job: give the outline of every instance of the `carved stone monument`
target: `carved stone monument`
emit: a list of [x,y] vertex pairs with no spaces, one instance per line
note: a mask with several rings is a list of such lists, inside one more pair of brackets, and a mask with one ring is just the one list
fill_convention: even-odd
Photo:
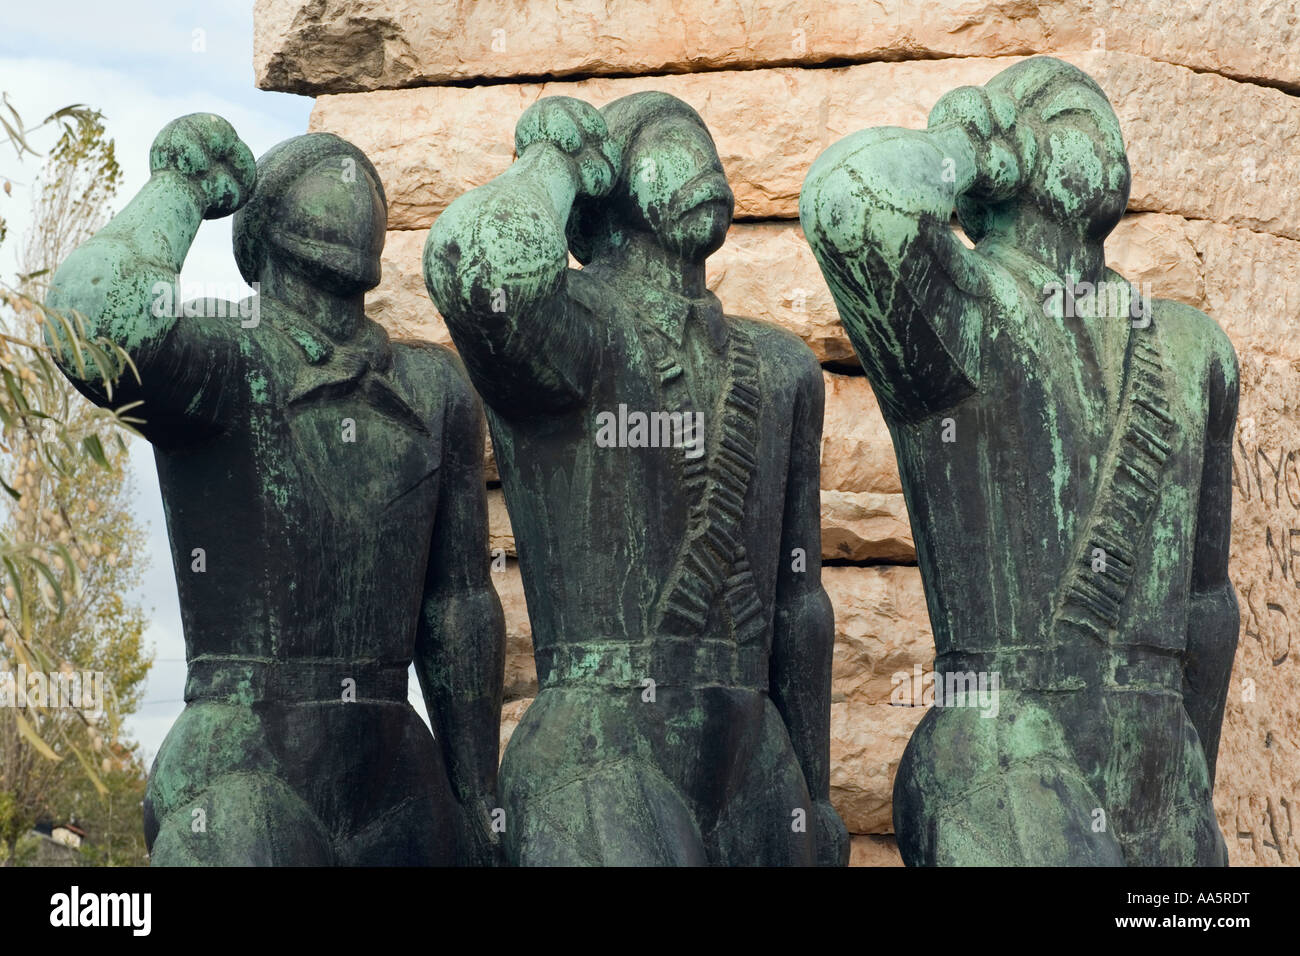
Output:
[[[517,163],[494,181],[457,199],[434,224],[425,247],[425,281],[484,400],[520,560],[541,689],[507,746],[501,769],[507,855],[520,864],[843,864],[848,854],[847,833],[828,799],[832,611],[820,580],[819,450],[823,403],[822,371],[797,337],[769,324],[727,316],[704,284],[704,262],[724,241],[734,206],[712,139],[695,110],[665,93],[638,93],[597,109],[573,98],[544,98],[516,124]],[[570,250],[586,268],[568,268]]]
[[[936,640],[935,701],[911,739],[895,781],[894,820],[903,859],[910,864],[1223,864],[1227,854],[1211,801],[1215,758],[1238,630],[1238,608],[1227,576],[1232,439],[1238,394],[1236,354],[1216,322],[1191,307],[1151,298],[1106,267],[1102,243],[1125,211],[1131,176],[1119,124],[1102,90],[1084,72],[1043,56],[1015,64],[982,88],[960,87],[938,101],[926,130],[871,128],[833,145],[812,167],[801,194],[800,218],[893,435]],[[964,245],[950,225],[954,209],[974,249]]]
[[[358,148],[330,133],[299,136],[272,148],[257,164],[228,123],[214,115],[194,114],[169,123],[151,147],[151,179],[123,211],[68,258],[55,277],[50,306],[84,314],[89,335],[108,337],[128,350],[140,376],[123,375],[111,402],[141,401],[142,431],[154,445],[180,596],[188,659],[185,708],[160,749],[149,782],[144,821],[155,864],[442,864],[491,861],[504,638],[501,609],[488,577],[482,410],[455,355],[421,342],[394,342],[364,314],[364,293],[379,281],[387,208],[378,175]],[[176,279],[201,221],[238,211],[233,229],[237,265],[258,294],[239,303],[207,299],[180,305]],[[414,659],[437,741],[407,701],[408,669]],[[110,402],[64,349],[63,370],[93,402]]]

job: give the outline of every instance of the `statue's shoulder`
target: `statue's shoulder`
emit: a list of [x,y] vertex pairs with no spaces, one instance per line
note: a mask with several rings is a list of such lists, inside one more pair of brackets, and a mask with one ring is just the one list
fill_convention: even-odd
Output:
[[454,367],[462,363],[454,350],[446,346],[425,340],[413,338],[400,337],[389,339],[395,361],[410,366],[425,369]]
[[1196,307],[1175,300],[1151,298],[1152,318],[1164,342],[1172,345],[1176,352],[1172,358],[1176,364],[1187,364],[1219,369],[1227,380],[1235,385],[1238,372],[1238,361],[1234,346],[1226,332],[1214,318]]
[[439,344],[418,339],[400,338],[391,340],[395,375],[405,387],[408,394],[431,417],[438,417],[445,408],[451,412],[472,410],[476,415],[481,413],[480,400],[472,385],[462,360],[454,350]]
[[787,369],[791,375],[797,378],[813,377],[821,381],[821,368],[816,356],[802,338],[787,328],[766,320],[728,315],[727,320],[729,327],[748,337],[756,349],[763,364]]
[[1230,440],[1236,421],[1240,388],[1239,366],[1235,350],[1226,332],[1213,318],[1195,307],[1174,301],[1152,298],[1151,315],[1161,344],[1166,366],[1194,407],[1203,400],[1208,408],[1207,432],[1213,438],[1220,441]]
[[729,328],[737,330],[751,339],[757,347],[769,349],[775,354],[785,356],[798,354],[800,349],[811,351],[797,334],[782,326],[767,320],[729,314],[725,316]]
[[568,294],[573,302],[593,316],[598,316],[607,321],[613,318],[618,311],[616,307],[624,298],[619,288],[619,277],[617,272],[597,265],[592,265],[582,269],[571,269],[568,274],[567,283]]

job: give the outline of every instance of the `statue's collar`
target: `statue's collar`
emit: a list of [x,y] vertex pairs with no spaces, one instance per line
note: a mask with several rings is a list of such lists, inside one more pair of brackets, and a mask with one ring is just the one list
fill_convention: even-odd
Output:
[[654,308],[645,313],[646,320],[671,340],[673,345],[680,346],[686,332],[686,323],[697,323],[702,326],[714,351],[721,352],[727,344],[727,320],[723,315],[723,305],[713,293],[706,293],[697,298],[690,298],[667,291],[660,291],[660,297]]
[[727,343],[728,329],[720,299],[710,291],[699,297],[681,296],[637,276],[625,274],[617,277],[616,281],[627,283],[635,293],[637,309],[641,319],[680,348],[688,322],[699,323],[703,328],[714,351],[721,353]]
[[340,342],[333,339],[308,319],[294,312],[281,312],[277,323],[291,340],[299,347],[310,366],[319,367],[329,366],[337,361],[350,365],[363,360],[367,367],[379,371],[386,371],[392,362],[392,350],[388,334],[380,325],[363,315],[353,336]]
[[352,338],[341,342],[334,340],[309,321],[298,315],[282,315],[277,323],[290,340],[301,350],[306,361],[298,367],[289,397],[289,404],[296,404],[309,399],[345,393],[357,388],[370,373],[376,373],[369,388],[374,397],[396,417],[405,419],[420,429],[424,427],[419,417],[382,377],[392,366],[393,352],[387,332],[377,323],[364,316]]

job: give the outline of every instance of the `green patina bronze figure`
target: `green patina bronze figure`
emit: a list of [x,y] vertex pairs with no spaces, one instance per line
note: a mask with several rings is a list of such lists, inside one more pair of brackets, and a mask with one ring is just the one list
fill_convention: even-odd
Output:
[[[812,167],[800,198],[801,221],[886,418],[897,453],[936,642],[935,703],[911,738],[895,780],[894,821],[903,858],[908,864],[1213,865],[1227,862],[1211,799],[1215,759],[1238,631],[1238,607],[1228,576],[1231,456],[1239,380],[1234,350],[1217,323],[1192,307],[1148,297],[1105,266],[1103,242],[1125,211],[1131,176],[1118,121],[1103,92],[1086,74],[1060,61],[1042,57],[1017,63],[982,88],[957,88],[933,107],[927,130],[871,128],[831,146]],[[968,250],[950,225],[954,208],[974,248]]]
[[[424,250],[425,279],[488,410],[488,419],[520,558],[541,690],[509,742],[501,768],[507,854],[521,864],[844,864],[848,851],[847,831],[828,801],[832,610],[820,580],[819,451],[824,394],[820,367],[798,337],[769,324],[727,316],[704,284],[705,259],[723,244],[734,204],[711,137],[695,110],[665,93],[640,93],[596,109],[574,98],[542,98],[516,124],[517,162],[496,180],[456,200],[434,224]],[[568,268],[570,250],[586,268]]]
[[[122,376],[113,402],[141,401],[142,431],[154,446],[179,591],[187,650],[186,707],[162,745],[150,777],[145,810],[146,835],[156,864],[440,864],[490,862],[498,851],[492,830],[504,648],[502,611],[488,577],[482,410],[458,359],[446,349],[420,342],[394,342],[364,314],[364,293],[379,281],[387,208],[377,173],[357,147],[328,133],[299,136],[272,148],[257,164],[227,122],[211,114],[194,114],[168,124],[152,145],[150,180],[121,213],[68,258],[56,274],[50,307],[84,315],[88,333],[118,342],[133,359],[140,377]],[[257,295],[238,303],[207,299],[179,304],[178,274],[201,221],[236,213],[232,230],[237,264]],[[407,701],[408,669],[414,659],[437,741]],[[63,351],[63,370],[92,401],[110,401]]]

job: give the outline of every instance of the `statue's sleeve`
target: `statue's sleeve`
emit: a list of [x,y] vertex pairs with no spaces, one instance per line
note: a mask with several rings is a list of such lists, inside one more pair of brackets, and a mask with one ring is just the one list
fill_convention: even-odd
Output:
[[1240,627],[1238,601],[1228,573],[1231,529],[1232,449],[1238,405],[1239,375],[1236,354],[1228,338],[1212,319],[1186,306],[1174,306],[1179,313],[1173,321],[1201,320],[1209,331],[1203,338],[1211,344],[1207,383],[1208,399],[1206,438],[1197,511],[1183,689],[1185,706],[1200,738],[1213,784],[1218,746]]
[[834,612],[821,578],[820,452],[824,405],[824,382],[815,356],[800,341],[782,361],[801,372],[797,386],[782,523],[780,560],[777,579],[770,681],[770,694],[785,723],[812,797],[819,802],[829,800],[830,768],[829,754],[831,674],[834,639]]
[[431,719],[435,723],[452,787],[461,805],[481,810],[483,802],[495,800],[499,742],[499,725],[504,675],[505,631],[502,607],[490,580],[488,520],[483,468],[485,426],[482,409],[459,360],[449,352],[433,353],[440,361],[437,379],[444,401],[442,484],[426,573],[425,590],[417,632],[415,666]]
[[254,335],[255,329],[241,326],[241,305],[212,299],[180,303],[177,277],[202,217],[191,191],[157,173],[116,218],[70,254],[54,275],[46,307],[67,317],[75,312],[84,319],[84,339],[106,339],[128,354],[139,376],[126,369],[109,394],[94,364],[87,361],[79,367],[63,333],[49,330],[46,337],[62,370],[77,388],[97,405],[118,407],[136,401],[143,403],[130,414],[145,420],[140,429],[149,440],[162,445],[181,445],[206,436],[219,429],[229,410],[239,353],[237,335]]
[[876,127],[851,136],[830,147],[812,167],[801,191],[800,213],[803,229],[831,290],[843,324],[888,418],[908,424],[951,407],[973,393],[979,385],[980,344],[994,297],[991,267],[982,255],[964,246],[950,225],[957,197],[954,163],[921,131]]
[[496,412],[507,418],[560,412],[582,404],[588,397],[598,358],[598,339],[589,314],[570,294],[566,225],[573,196],[561,173],[529,153],[494,181],[457,198],[432,226],[424,251],[424,273],[430,295],[442,314],[476,389]]

